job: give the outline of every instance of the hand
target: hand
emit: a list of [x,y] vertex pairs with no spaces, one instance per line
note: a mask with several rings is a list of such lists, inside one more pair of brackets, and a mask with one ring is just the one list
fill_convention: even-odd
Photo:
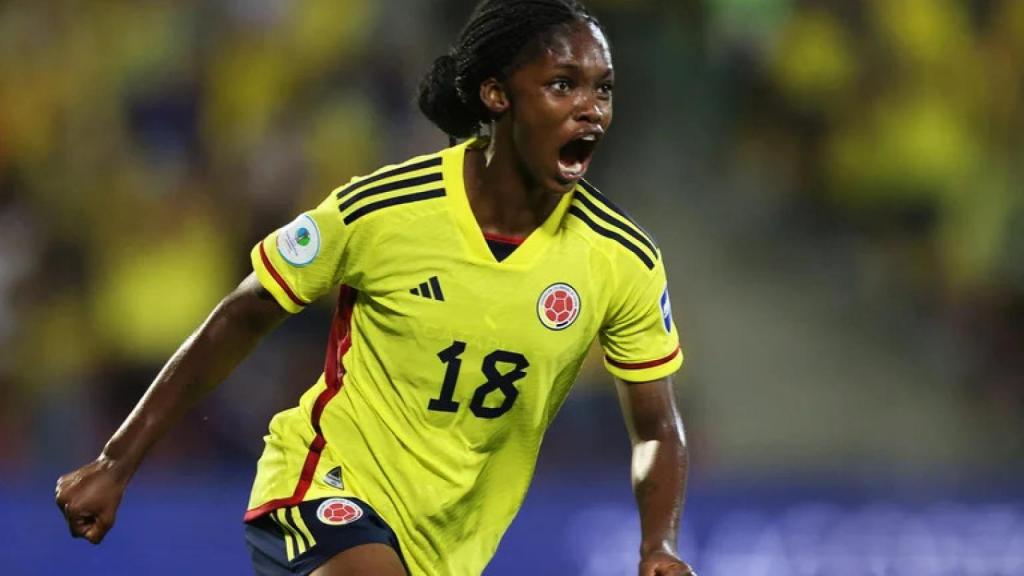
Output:
[[118,471],[114,462],[102,455],[94,461],[59,478],[56,487],[56,504],[61,510],[68,524],[72,537],[77,538],[82,537],[94,544],[99,544],[107,533],[113,526],[117,510],[127,484],[128,476]]
[[644,556],[641,560],[639,568],[639,576],[697,576],[696,572],[689,566],[675,555],[663,550],[658,550]]

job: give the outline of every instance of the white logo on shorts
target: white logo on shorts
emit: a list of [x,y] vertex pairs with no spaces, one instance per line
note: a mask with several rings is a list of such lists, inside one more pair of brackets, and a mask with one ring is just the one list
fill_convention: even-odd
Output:
[[335,526],[345,525],[354,522],[363,516],[363,512],[360,506],[349,500],[341,498],[329,498],[321,503],[317,510],[317,516],[320,521],[325,524]]

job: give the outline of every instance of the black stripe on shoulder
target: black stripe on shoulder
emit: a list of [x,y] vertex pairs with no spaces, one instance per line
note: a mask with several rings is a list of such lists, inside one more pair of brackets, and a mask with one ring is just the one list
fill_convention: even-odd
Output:
[[441,172],[437,172],[416,177],[399,180],[363,189],[356,193],[349,195],[339,206],[339,211],[343,212],[357,202],[363,199],[376,195],[388,192],[412,187],[433,182],[437,182],[442,180],[443,176]]
[[604,227],[594,221],[584,212],[578,206],[570,206],[568,212],[581,220],[590,228],[598,234],[608,238],[614,240],[635,254],[645,265],[649,270],[653,270],[654,266],[654,262],[651,257],[635,244],[629,241],[624,237],[614,231]]
[[442,165],[442,156],[436,156],[415,163],[402,165],[378,173],[351,183],[345,187],[336,194],[336,199],[340,199],[354,190],[384,179],[426,168]]
[[388,198],[365,205],[353,211],[343,218],[344,224],[348,225],[365,215],[383,208],[403,204],[445,196],[445,189],[441,188],[440,189],[432,190]]
[[591,200],[586,193],[576,195],[575,199],[577,199],[594,214],[599,217],[602,221],[615,227],[634,238],[644,246],[650,250],[652,256],[657,258],[657,249],[649,239],[635,228],[613,217],[604,210],[597,207],[594,201]]
[[656,243],[652,235],[638,223],[627,213],[604,195],[588,181],[581,179],[579,183],[581,187],[603,206],[619,215],[633,225],[646,240],[642,242],[657,253]]

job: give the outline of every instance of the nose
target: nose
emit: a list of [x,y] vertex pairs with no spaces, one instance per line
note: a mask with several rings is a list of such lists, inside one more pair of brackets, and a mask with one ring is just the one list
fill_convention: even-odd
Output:
[[575,117],[576,121],[601,125],[608,114],[608,109],[609,103],[602,100],[592,95],[588,96],[582,96],[577,103]]

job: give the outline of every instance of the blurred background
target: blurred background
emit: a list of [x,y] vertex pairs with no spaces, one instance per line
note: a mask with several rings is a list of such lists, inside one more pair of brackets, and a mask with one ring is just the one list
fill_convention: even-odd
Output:
[[[675,384],[691,447],[692,471],[680,550],[703,576],[1024,575],[1024,3],[1013,0],[589,0],[610,34],[617,71],[616,120],[589,177],[654,233],[663,249],[687,362]],[[250,574],[240,521],[269,417],[292,404],[320,372],[332,299],[290,320],[157,447],[128,491],[116,528],[99,549],[69,537],[52,502],[55,478],[93,458],[172,351],[249,270],[248,248],[350,177],[448,144],[411,104],[419,78],[454,38],[472,7],[469,1],[349,0],[34,1],[0,2],[0,516],[8,527],[0,553],[3,574]],[[528,500],[486,574],[635,575],[639,526],[629,486],[629,446],[610,379],[595,360],[588,365],[548,437]]]

